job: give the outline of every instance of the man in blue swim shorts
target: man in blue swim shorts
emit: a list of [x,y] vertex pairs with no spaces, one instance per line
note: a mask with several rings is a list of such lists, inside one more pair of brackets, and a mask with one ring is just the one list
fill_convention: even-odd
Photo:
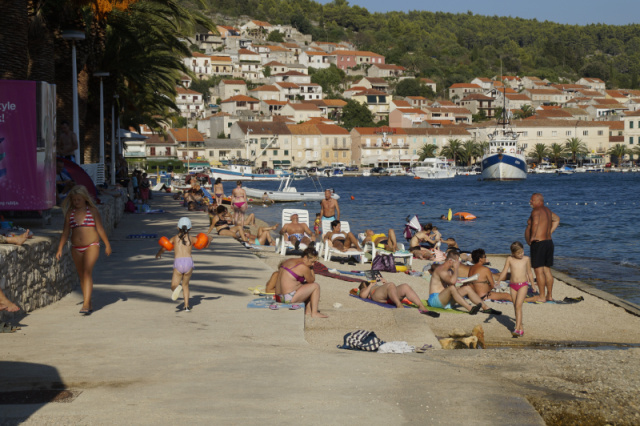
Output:
[[321,212],[322,220],[324,221],[326,220],[331,222],[335,220],[340,220],[340,211],[338,201],[330,197],[332,196],[331,190],[327,189],[325,192],[325,199],[321,201]]
[[[459,264],[460,266],[459,254],[453,250],[448,252],[445,262],[437,267],[433,270],[429,289],[428,305],[432,307],[450,309],[449,303],[452,299],[468,311],[472,315],[476,315],[480,309],[487,314],[501,315],[501,312],[488,307],[475,292],[471,286],[456,287]],[[469,305],[464,299],[466,295],[474,304],[474,306]]]

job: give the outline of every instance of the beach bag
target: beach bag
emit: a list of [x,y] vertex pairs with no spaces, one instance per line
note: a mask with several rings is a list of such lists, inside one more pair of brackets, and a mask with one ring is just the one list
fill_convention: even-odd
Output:
[[344,343],[342,347],[344,349],[348,349],[370,351],[377,351],[383,342],[379,339],[373,331],[362,330],[358,330],[354,332],[348,333],[344,336]]
[[129,199],[125,204],[124,211],[130,213],[135,213],[136,209],[136,207],[133,201]]
[[390,272],[396,272],[395,262],[393,256],[389,254],[390,255],[382,254],[377,254],[373,260],[371,269],[374,270]]

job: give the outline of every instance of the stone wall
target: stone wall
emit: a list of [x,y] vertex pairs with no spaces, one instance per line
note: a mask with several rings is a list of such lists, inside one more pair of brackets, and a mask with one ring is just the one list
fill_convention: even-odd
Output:
[[[60,261],[55,258],[63,225],[64,216],[61,209],[54,208],[51,224],[43,228],[30,227],[34,237],[21,246],[5,244],[0,245],[0,288],[7,298],[20,306],[22,310],[14,314],[0,311],[0,321],[7,320],[16,320],[22,317],[27,313],[51,304],[70,293],[80,283],[70,252],[70,242],[67,243]],[[98,206],[106,233],[110,235],[113,230],[122,219],[124,212],[125,197],[112,197],[101,193],[100,197],[103,203]],[[17,222],[17,224],[26,228],[30,226]]]

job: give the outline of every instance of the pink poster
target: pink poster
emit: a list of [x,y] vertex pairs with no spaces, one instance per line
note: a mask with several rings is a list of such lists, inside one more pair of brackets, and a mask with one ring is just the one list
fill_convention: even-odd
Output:
[[[51,102],[55,102],[55,86],[32,81],[0,80],[0,210],[42,210],[51,208],[55,203],[55,172],[53,160],[54,152],[53,145],[55,141],[51,120],[55,120],[55,105],[51,109]],[[53,94],[53,100],[49,99]]]

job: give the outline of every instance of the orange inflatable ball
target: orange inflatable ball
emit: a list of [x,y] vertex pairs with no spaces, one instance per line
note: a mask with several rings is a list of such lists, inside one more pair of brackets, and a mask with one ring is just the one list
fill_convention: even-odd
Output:
[[170,251],[174,249],[173,245],[167,237],[164,236],[159,239],[159,245],[161,245],[165,250]]
[[199,250],[204,248],[207,244],[209,240],[207,235],[203,233],[199,233],[197,236],[197,239],[195,243],[194,242],[194,247]]
[[351,196],[351,200],[355,200],[355,197],[353,196]]

